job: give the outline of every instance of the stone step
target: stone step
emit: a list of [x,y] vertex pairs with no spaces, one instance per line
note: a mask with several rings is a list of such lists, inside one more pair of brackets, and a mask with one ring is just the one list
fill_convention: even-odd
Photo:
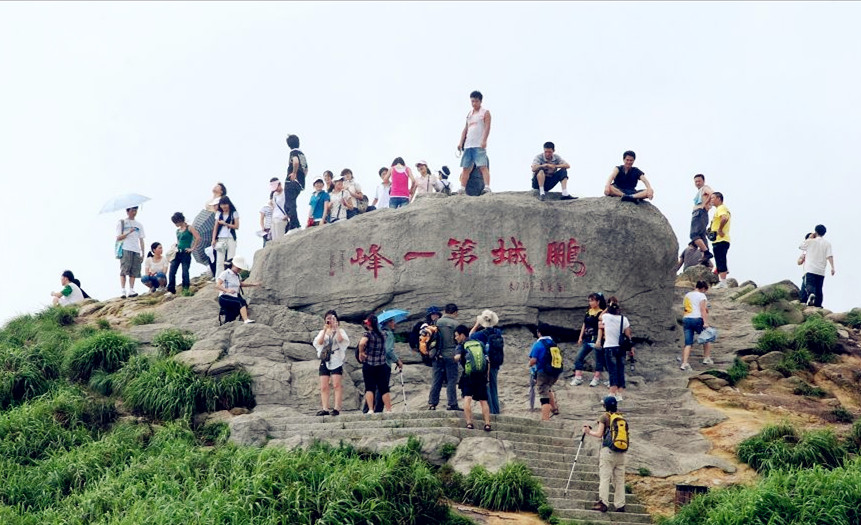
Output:
[[[299,425],[321,420],[326,421],[336,420],[341,421],[364,421],[370,419],[394,419],[399,420],[408,419],[412,420],[425,419],[436,419],[463,418],[463,411],[448,411],[444,409],[433,411],[420,411],[381,413],[376,413],[371,416],[357,412],[345,412],[337,416],[283,416],[273,415],[267,417],[267,421],[277,422],[289,425]],[[498,414],[500,415],[491,415],[491,422],[532,425],[538,422],[542,428],[563,429],[569,426],[561,420],[542,422],[535,418]],[[475,410],[474,415],[475,419],[480,419],[480,411]]]
[[[465,419],[459,418],[439,418],[423,420],[419,419],[377,419],[370,417],[365,417],[364,419],[325,421],[316,420],[302,424],[276,424],[270,421],[270,428],[275,432],[303,433],[331,428],[365,430],[412,427],[413,428],[466,428]],[[538,435],[570,439],[570,432],[561,429],[543,428],[521,423],[519,424],[508,422],[492,422],[491,427],[498,431],[529,435]],[[483,428],[483,422],[479,420],[474,420],[474,426]]]
[[[597,491],[584,499],[576,499],[572,497],[552,498],[548,496],[548,503],[555,509],[591,510],[592,505],[597,501]],[[631,514],[642,514],[649,515],[644,505],[635,503],[626,496],[625,512]],[[610,499],[613,497],[611,492]]]
[[[534,475],[543,479],[562,479],[563,483],[567,480],[570,473],[570,468],[540,467],[530,467]],[[581,481],[596,482],[599,480],[597,469],[596,468],[593,472],[575,471],[574,477]]]
[[[583,490],[574,488],[574,480],[572,480],[571,485],[568,490],[566,496],[565,491],[565,484],[563,483],[561,487],[553,487],[551,488],[545,487],[545,493],[549,499],[555,498],[568,499],[572,501],[582,501],[589,502],[589,505],[596,501],[598,496],[597,485],[595,490]],[[627,493],[626,498],[627,504],[641,504],[636,495]]]
[[[569,465],[573,464],[576,454],[576,449],[572,452],[549,452],[544,450],[544,447],[527,447],[519,448],[515,446],[518,457],[522,459],[525,463],[529,464],[533,461],[553,461]],[[589,455],[584,446],[577,458],[578,471],[581,465],[591,465],[597,468],[598,462],[598,455]]]
[[[570,463],[557,460],[551,460],[529,459],[518,454],[518,459],[530,468],[534,470],[542,469],[563,470],[566,472],[566,478],[570,474],[572,465]],[[574,471],[574,477],[581,477],[585,474],[598,473],[598,457],[588,458],[584,458],[581,453]]]
[[[569,492],[574,491],[582,491],[593,495],[592,498],[596,497],[598,493],[599,484],[598,480],[590,481],[586,481],[579,479],[575,476],[572,480],[569,487]],[[559,478],[547,478],[539,476],[535,476],[539,479],[546,490],[558,490],[560,495],[563,492],[567,482],[567,475],[565,479]]]
[[597,511],[578,509],[558,509],[554,507],[554,511],[559,518],[566,519],[572,519],[587,523],[611,523],[614,525],[630,525],[648,523],[652,522],[650,515],[627,512],[627,504],[626,506],[626,512],[622,513],[611,511],[604,513]]

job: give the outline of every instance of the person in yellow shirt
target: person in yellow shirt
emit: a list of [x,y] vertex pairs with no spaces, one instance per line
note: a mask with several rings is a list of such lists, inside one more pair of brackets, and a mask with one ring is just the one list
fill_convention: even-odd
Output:
[[726,277],[728,272],[727,261],[727,253],[730,247],[730,236],[731,214],[724,202],[723,196],[721,192],[714,192],[711,197],[712,205],[716,210],[709,229],[717,234],[712,245],[716,265],[720,281],[716,288],[727,288]]

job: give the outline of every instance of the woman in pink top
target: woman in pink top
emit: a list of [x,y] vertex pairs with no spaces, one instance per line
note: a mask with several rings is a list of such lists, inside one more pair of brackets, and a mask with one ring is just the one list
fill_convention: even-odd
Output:
[[407,205],[410,199],[412,186],[415,186],[415,179],[409,167],[405,166],[405,162],[401,157],[397,157],[393,161],[391,169],[391,183],[389,208],[398,208]]

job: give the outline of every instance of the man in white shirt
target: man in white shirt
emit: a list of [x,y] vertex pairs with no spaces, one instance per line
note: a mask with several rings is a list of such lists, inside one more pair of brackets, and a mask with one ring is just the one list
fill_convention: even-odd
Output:
[[539,200],[544,201],[546,197],[545,190],[550,191],[557,183],[561,184],[562,192],[562,196],[560,200],[572,200],[575,198],[570,196],[567,189],[569,163],[555,153],[555,147],[554,143],[549,141],[543,144],[543,152],[535,157],[532,163],[531,169],[533,174],[532,181],[533,192],[538,191]]
[[826,232],[825,226],[820,224],[815,227],[816,236],[806,239],[799,248],[807,253],[805,264],[806,268],[805,281],[808,294],[807,305],[821,308],[823,300],[823,285],[828,262],[831,266],[831,275],[835,275],[835,269],[831,245],[824,237]]
[[369,209],[372,207],[376,209],[388,208],[390,195],[391,185],[390,171],[386,166],[379,169],[379,175],[382,181],[380,185],[377,188],[375,198]]
[[482,175],[485,187],[482,194],[491,192],[490,185],[489,163],[486,151],[491,122],[491,113],[481,106],[483,95],[478,91],[473,91],[470,95],[472,109],[467,116],[465,125],[457,149],[462,152],[461,164],[462,172],[460,179],[461,187],[465,189],[474,166],[478,167]]
[[[138,296],[134,289],[135,279],[141,277],[141,269],[145,247],[144,241],[145,235],[142,224],[135,220],[139,207],[126,208],[127,218],[118,222],[116,230],[116,241],[122,241],[122,255],[120,262],[121,298]],[[129,279],[128,291],[126,291],[126,279],[127,275]]]

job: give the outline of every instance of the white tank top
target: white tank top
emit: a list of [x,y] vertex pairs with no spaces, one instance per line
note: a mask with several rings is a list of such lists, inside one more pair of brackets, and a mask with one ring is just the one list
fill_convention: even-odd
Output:
[[467,115],[467,133],[463,148],[477,148],[481,147],[481,143],[485,130],[485,124],[484,120],[487,110],[482,107],[477,112],[473,110]]

